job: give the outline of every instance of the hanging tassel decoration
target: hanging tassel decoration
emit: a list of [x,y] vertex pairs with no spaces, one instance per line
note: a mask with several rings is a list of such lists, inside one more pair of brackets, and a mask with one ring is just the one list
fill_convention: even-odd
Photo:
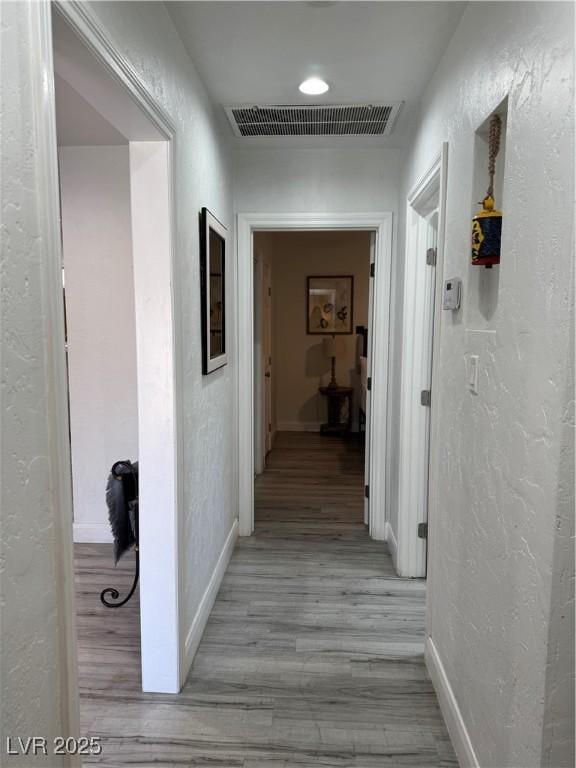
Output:
[[482,202],[482,209],[473,217],[472,234],[472,264],[489,268],[500,263],[502,216],[502,211],[495,209],[494,188],[494,181],[496,158],[500,148],[501,126],[501,118],[496,114],[490,119],[489,134],[489,162],[488,166],[489,182],[486,196]]

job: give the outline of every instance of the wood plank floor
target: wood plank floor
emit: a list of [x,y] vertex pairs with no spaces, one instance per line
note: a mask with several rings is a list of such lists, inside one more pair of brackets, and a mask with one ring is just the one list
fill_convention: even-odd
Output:
[[362,522],[363,462],[359,443],[312,434],[280,433],[265,472],[256,482],[256,534],[238,542],[186,684],[180,696],[143,694],[139,689],[138,602],[117,610],[102,608],[97,594],[106,585],[129,581],[129,567],[114,574],[108,545],[77,545],[77,562],[82,732],[103,737],[103,755],[91,760],[105,766],[137,765],[263,768],[296,768],[303,766],[444,768],[457,765],[423,661],[424,582],[396,578],[384,544],[371,541]]

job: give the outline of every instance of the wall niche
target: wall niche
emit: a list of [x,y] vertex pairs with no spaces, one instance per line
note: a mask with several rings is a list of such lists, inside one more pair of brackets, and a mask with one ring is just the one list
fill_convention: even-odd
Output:
[[[501,129],[499,149],[496,159],[494,182],[494,190],[495,208],[503,212],[503,227],[506,213],[504,194],[508,99],[507,97],[489,114],[475,132],[471,214],[471,219],[482,207],[482,202],[486,195],[489,183],[489,129],[492,116],[497,113],[501,120]],[[491,268],[469,264],[470,307],[472,326],[489,328],[497,310],[499,289],[500,265],[495,265]],[[505,254],[502,250],[501,257],[505,262]]]

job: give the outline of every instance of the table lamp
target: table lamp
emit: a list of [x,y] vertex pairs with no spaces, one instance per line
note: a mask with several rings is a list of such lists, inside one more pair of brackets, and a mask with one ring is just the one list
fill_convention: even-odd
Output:
[[338,386],[335,375],[335,368],[336,358],[338,354],[341,354],[343,347],[341,338],[333,336],[328,336],[323,339],[323,352],[325,357],[331,359],[331,379],[328,385],[329,388],[337,388]]

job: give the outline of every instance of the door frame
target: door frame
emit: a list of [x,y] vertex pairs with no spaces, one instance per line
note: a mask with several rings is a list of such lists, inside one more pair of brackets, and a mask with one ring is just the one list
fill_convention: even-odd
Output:
[[[372,388],[367,387],[366,394],[364,417],[365,441],[364,473],[365,485],[363,518],[366,525],[370,525],[370,498],[366,491],[366,486],[370,487],[372,448],[372,436],[373,432],[372,425]],[[372,374],[373,349],[372,344],[372,331],[374,311],[374,287],[372,283],[372,276],[375,272],[376,262],[376,233],[372,230],[370,237],[369,255],[370,261],[370,284],[368,302],[368,335],[366,349],[366,363],[367,367],[366,374],[367,380],[371,380]],[[384,496],[386,507],[389,496],[389,491],[386,487]],[[390,277],[392,280],[392,264],[390,270]],[[386,536],[386,521],[383,528]],[[389,466],[389,456],[385,467]],[[389,349],[391,345],[391,336],[389,342]],[[392,312],[389,311],[389,318]],[[392,301],[392,295],[389,300]]]
[[[390,549],[399,576],[407,577],[426,577],[426,541],[418,537],[418,524],[430,519],[432,476],[433,415],[435,404],[435,394],[438,390],[436,356],[439,341],[444,251],[445,208],[448,150],[448,144],[444,143],[440,152],[408,194],[406,208],[406,240],[404,278],[400,406],[398,505],[397,531],[389,534]],[[425,249],[419,241],[420,222],[411,225],[413,216],[421,217],[432,199],[437,199],[438,221],[435,272],[426,274]],[[419,399],[425,376],[426,360],[432,355],[432,367],[430,377],[431,403],[428,414]],[[418,310],[430,306],[427,319]],[[422,519],[422,509],[427,510],[427,520]],[[429,332],[431,322],[433,327],[432,339]],[[428,525],[429,533],[433,526]]]
[[261,254],[254,250],[253,260],[255,301],[254,314],[254,334],[255,338],[254,351],[254,447],[255,454],[254,467],[255,475],[261,474],[264,469],[264,458],[265,454],[264,439],[264,425],[263,410],[261,406],[263,399],[263,353],[262,324],[263,303],[262,299],[263,285],[263,265]]
[[272,347],[273,329],[272,288],[272,268],[270,262],[263,260],[262,265],[262,295],[261,293],[263,330],[262,337],[262,353],[261,366],[263,375],[262,384],[261,414],[262,422],[262,434],[263,444],[262,459],[263,469],[265,469],[267,456],[271,449],[274,436],[272,431],[273,417],[273,378],[272,369],[273,351]]
[[252,535],[254,528],[254,332],[253,235],[255,231],[298,231],[357,230],[374,231],[376,236],[373,315],[371,325],[373,335],[372,360],[371,422],[379,426],[378,430],[372,430],[370,458],[370,511],[369,532],[373,539],[384,540],[386,532],[386,466],[387,436],[386,421],[387,415],[392,247],[393,212],[344,213],[237,213],[238,305],[237,338],[238,362],[239,506],[239,533],[243,536]]
[[[268,448],[267,444],[268,434],[265,403],[266,393],[266,384],[264,380],[267,366],[265,358],[264,330],[265,324],[264,308],[265,298],[265,270],[271,266],[263,256],[262,252],[254,248],[254,334],[255,338],[254,351],[254,433],[254,447],[255,455],[254,466],[255,476],[264,472]],[[273,433],[269,439],[273,440]]]
[[[165,194],[161,204],[166,208],[161,236],[163,258],[157,260],[148,277],[143,263],[140,270],[142,296],[155,302],[156,312],[140,313],[140,317],[162,318],[166,333],[141,345],[146,329],[137,325],[139,453],[140,463],[152,468],[141,485],[141,510],[156,510],[161,498],[163,514],[140,515],[141,564],[140,569],[141,599],[142,689],[152,692],[178,693],[182,683],[183,666],[179,603],[181,592],[179,566],[180,561],[179,511],[182,507],[182,458],[180,424],[181,403],[180,318],[175,281],[174,213],[175,185],[174,178],[175,124],[151,94],[137,72],[116,47],[106,31],[84,2],[57,0],[52,5],[86,47],[117,82],[162,136],[162,150],[155,150],[144,142],[133,143],[136,154],[144,152],[147,163],[161,169]],[[48,213],[51,231],[49,275],[50,313],[50,357],[54,378],[54,393],[58,411],[55,426],[55,460],[58,471],[58,485],[63,491],[64,503],[60,503],[62,530],[59,545],[66,578],[73,587],[71,463],[67,401],[68,385],[64,352],[64,312],[61,281],[62,247],[60,237],[60,217],[52,39],[51,3],[44,3],[45,37],[42,48],[46,93],[47,120],[43,135],[46,141],[47,171],[45,197],[50,200]],[[150,357],[149,348],[155,339],[162,347],[161,357],[167,374],[160,384],[151,374],[141,378],[141,372]],[[161,418],[148,419],[145,407],[155,399],[161,385]],[[73,593],[68,593],[63,607],[67,626],[75,627]],[[66,661],[71,678],[75,680],[76,654],[68,654]],[[157,462],[158,446],[172,445]],[[162,423],[162,434],[157,434],[157,423]],[[149,558],[146,554],[146,547],[154,550]],[[146,249],[146,261],[151,249]]]

